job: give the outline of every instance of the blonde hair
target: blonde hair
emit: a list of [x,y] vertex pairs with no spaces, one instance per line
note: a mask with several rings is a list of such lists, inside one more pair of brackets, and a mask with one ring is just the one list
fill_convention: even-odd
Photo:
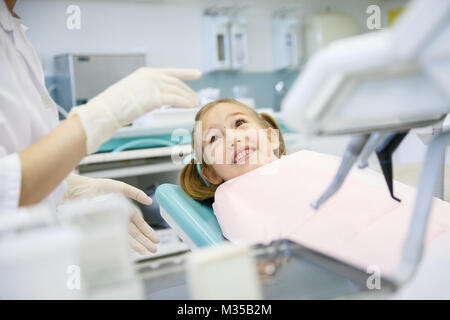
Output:
[[[213,198],[218,185],[211,184],[207,185],[199,174],[197,170],[196,164],[193,158],[182,170],[180,174],[180,184],[183,190],[192,198],[198,200],[205,200]],[[231,103],[246,109],[259,123],[262,128],[266,129],[270,127],[278,131],[279,144],[278,153],[279,156],[286,154],[285,144],[279,127],[275,120],[269,115],[265,113],[258,113],[253,109],[238,101],[233,99],[221,99],[207,104],[199,110],[195,118],[195,122],[200,121],[205,114],[214,107],[222,103]],[[202,155],[194,154],[201,163],[200,166],[201,169],[207,167],[207,164],[202,160]],[[195,126],[192,132],[192,147],[195,153],[194,147],[195,133]]]

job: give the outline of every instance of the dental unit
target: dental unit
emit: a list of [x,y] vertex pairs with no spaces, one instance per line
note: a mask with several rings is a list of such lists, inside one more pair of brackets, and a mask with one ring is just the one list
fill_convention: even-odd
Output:
[[[346,39],[335,42],[312,58],[287,95],[282,105],[283,120],[286,124],[311,136],[319,136],[348,134],[353,136],[345,153],[340,167],[331,185],[318,200],[311,204],[316,209],[338,191],[350,169],[361,155],[360,168],[366,167],[369,154],[376,152],[391,195],[395,199],[392,184],[392,155],[404,138],[409,130],[439,123],[450,111],[450,3],[446,1],[418,1],[413,3],[392,29]],[[399,285],[412,277],[422,256],[423,244],[432,198],[443,164],[441,160],[450,137],[450,130],[436,134],[428,148],[420,178],[413,212],[407,237],[404,243],[402,263],[393,278]]]

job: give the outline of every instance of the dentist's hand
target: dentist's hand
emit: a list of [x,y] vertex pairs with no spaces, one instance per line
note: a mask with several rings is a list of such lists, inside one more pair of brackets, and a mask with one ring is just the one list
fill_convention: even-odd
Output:
[[[156,244],[160,242],[159,236],[145,221],[136,209],[137,208],[133,206],[134,211],[131,217],[130,224],[129,223],[130,243],[131,247],[137,252],[141,254],[145,254],[149,251],[155,253],[157,250]],[[148,202],[144,204],[152,204]]]
[[121,127],[130,123],[142,115],[164,105],[168,105],[180,107],[194,107],[198,105],[198,99],[196,93],[181,80],[191,80],[198,79],[201,75],[201,71],[194,69],[163,69],[141,68],[119,81],[92,99],[85,105],[73,108],[71,112],[78,114],[87,138],[86,145],[88,154],[95,152],[105,142]]
[[[68,186],[65,196],[66,199],[72,199],[84,197],[91,197],[102,194],[109,193],[122,193],[127,197],[147,205],[152,203],[152,199],[141,190],[123,182],[110,179],[98,179],[71,174],[65,180]],[[133,249],[139,253],[144,254],[148,251],[153,253],[157,251],[156,245],[160,240],[157,234],[145,221],[141,216],[136,207],[130,203],[132,212],[129,225],[130,243]]]

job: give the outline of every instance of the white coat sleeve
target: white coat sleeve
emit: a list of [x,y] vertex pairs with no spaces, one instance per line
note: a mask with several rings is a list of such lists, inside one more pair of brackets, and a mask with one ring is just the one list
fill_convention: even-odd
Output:
[[[16,24],[11,22],[8,15],[3,17],[0,11],[0,214],[10,210],[14,210],[18,208],[22,184],[22,168],[18,153],[32,145],[45,136],[58,125],[57,109],[46,92],[43,72],[36,54],[23,33]],[[46,204],[55,209],[62,199],[65,189],[64,184],[61,184],[44,200]]]
[[19,157],[17,153],[13,153],[6,156],[0,145],[0,214],[11,210],[15,210],[19,207],[19,203],[21,188],[21,163]]
[[[28,123],[26,119],[27,110],[21,110],[19,107],[24,105],[23,95],[18,90],[17,83],[19,79],[12,70],[12,66],[9,58],[10,54],[6,49],[6,35],[0,25],[0,119],[0,214],[4,213],[10,210],[14,210],[18,208],[21,189],[21,163],[17,151],[23,149],[16,131],[22,134],[26,134],[30,131]],[[18,124],[21,124],[20,129],[15,129]]]

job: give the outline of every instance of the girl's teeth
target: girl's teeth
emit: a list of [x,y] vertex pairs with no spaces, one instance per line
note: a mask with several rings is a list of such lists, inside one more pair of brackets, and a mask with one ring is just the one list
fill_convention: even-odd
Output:
[[244,157],[250,153],[250,149],[249,151],[248,149],[240,153],[239,154],[237,158],[237,161],[235,162],[238,162]]

